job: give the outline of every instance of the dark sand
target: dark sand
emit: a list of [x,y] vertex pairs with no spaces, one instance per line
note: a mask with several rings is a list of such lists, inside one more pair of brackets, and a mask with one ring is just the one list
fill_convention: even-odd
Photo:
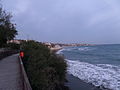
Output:
[[67,81],[66,86],[68,86],[70,90],[102,90],[98,88],[97,88],[92,85],[82,81],[82,80],[79,79],[69,74],[67,74],[67,78],[68,82]]

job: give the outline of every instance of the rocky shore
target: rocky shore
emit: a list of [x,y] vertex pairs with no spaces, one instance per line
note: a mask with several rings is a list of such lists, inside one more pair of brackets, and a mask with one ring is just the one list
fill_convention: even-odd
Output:
[[[70,89],[68,90],[102,90],[102,89],[99,88],[94,86],[91,84],[85,82],[81,80],[76,77],[73,76],[69,74],[66,75],[68,81],[65,85]],[[104,90],[108,90],[109,89],[104,89]]]

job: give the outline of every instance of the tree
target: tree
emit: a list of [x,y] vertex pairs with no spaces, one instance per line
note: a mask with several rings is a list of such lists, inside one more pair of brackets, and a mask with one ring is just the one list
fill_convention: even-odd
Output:
[[1,8],[3,7],[0,7],[0,47],[1,47],[5,44],[6,44],[8,40],[10,40],[15,39],[13,38],[17,35],[17,31],[15,27],[15,23],[14,25],[11,21],[12,15],[9,13],[8,13]]

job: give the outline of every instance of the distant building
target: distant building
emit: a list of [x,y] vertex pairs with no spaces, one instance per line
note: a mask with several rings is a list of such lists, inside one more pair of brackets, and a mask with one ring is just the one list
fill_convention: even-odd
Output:
[[51,48],[51,43],[46,42],[42,44],[46,45],[48,48]]
[[7,41],[7,43],[11,43],[20,44],[21,42],[21,40],[9,40],[11,41]]

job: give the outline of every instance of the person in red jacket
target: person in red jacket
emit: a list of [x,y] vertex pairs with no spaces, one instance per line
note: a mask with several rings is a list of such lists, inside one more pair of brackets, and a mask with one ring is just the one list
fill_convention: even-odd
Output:
[[20,51],[20,57],[23,58],[24,56],[24,52],[22,51]]

